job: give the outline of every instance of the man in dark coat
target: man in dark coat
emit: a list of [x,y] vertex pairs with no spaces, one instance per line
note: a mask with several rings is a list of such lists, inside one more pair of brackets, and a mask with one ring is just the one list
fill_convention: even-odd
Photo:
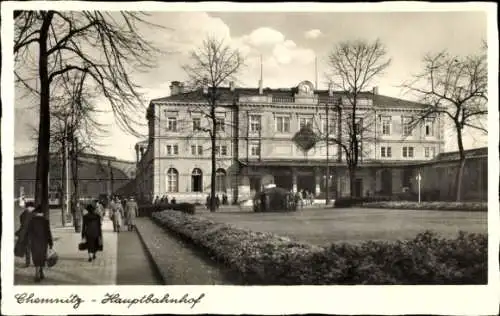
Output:
[[[20,227],[16,234],[19,238],[22,236],[26,236],[27,232],[28,225],[33,215],[32,211],[34,210],[34,203],[30,201],[25,203],[25,208],[20,215]],[[25,258],[25,267],[29,267],[31,261],[30,254],[30,247],[28,238],[23,237],[24,239],[20,241],[23,245],[24,252]]]
[[53,245],[53,240],[50,228],[49,221],[45,218],[42,210],[40,206],[39,206],[34,209],[32,218],[28,224],[27,235],[29,241],[31,252],[33,262],[35,266],[35,282],[39,282],[45,277],[43,271],[46,261],[48,248],[52,249]]
[[84,239],[87,244],[88,254],[89,256],[88,261],[90,262],[96,259],[96,252],[103,249],[102,248],[103,243],[102,236],[101,218],[95,211],[95,207],[89,203],[85,209],[89,212],[83,216],[82,239]]

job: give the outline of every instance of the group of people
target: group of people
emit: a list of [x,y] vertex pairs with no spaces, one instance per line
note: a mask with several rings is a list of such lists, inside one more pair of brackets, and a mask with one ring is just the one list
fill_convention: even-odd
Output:
[[[215,196],[215,204],[217,210],[220,207],[221,203],[221,199],[220,199],[218,194],[216,195]],[[228,205],[228,198],[226,194],[224,192],[222,195],[222,205]],[[207,209],[210,209],[210,205],[211,195],[209,194],[206,199],[206,203],[205,205]]]
[[307,205],[313,205],[314,201],[314,194],[304,189],[304,190],[295,192],[294,194],[295,202],[297,206],[303,207]]
[[[25,267],[29,267],[32,261],[35,268],[35,282],[37,283],[45,278],[44,270],[47,260],[48,251],[53,249],[53,239],[49,221],[45,216],[41,207],[36,205],[32,202],[26,202],[24,210],[20,213],[20,226],[15,234],[17,238],[15,246],[15,254],[16,256],[25,258]],[[84,210],[80,210],[80,203],[76,204],[77,210],[72,211],[74,215],[79,214],[74,219],[75,231],[80,232],[77,228],[81,226],[81,235],[82,240],[79,246],[83,244],[88,254],[88,261],[91,262],[97,259],[96,253],[103,250],[103,245],[102,222],[105,215],[105,209],[101,201],[94,204],[87,204]],[[115,232],[119,232],[123,222],[130,232],[135,228],[135,219],[138,214],[138,205],[132,196],[129,200],[120,201],[119,197],[115,197],[109,204],[111,220],[113,221],[113,227]]]
[[15,252],[16,256],[25,256],[25,266],[29,267],[32,260],[35,267],[35,282],[39,282],[45,278],[43,269],[46,263],[48,250],[53,248],[53,240],[49,222],[45,217],[42,208],[39,206],[35,207],[33,202],[25,202],[25,208],[20,215],[20,226],[16,233],[17,240],[15,247]]
[[[161,198],[158,196],[156,196],[155,200],[153,202],[154,205],[165,204],[169,204],[169,199],[167,195],[163,195]],[[171,201],[170,199],[170,204],[176,204],[176,200],[175,197],[172,197]]]
[[109,202],[110,214],[110,218],[113,223],[113,231],[119,233],[121,230],[122,226],[126,226],[128,231],[133,231],[135,224],[135,219],[138,215],[138,206],[136,202],[133,197],[127,200],[125,199],[121,200],[117,197],[115,197]]

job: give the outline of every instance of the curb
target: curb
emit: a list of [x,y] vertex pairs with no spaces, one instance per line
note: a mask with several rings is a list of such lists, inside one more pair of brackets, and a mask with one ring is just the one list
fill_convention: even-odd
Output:
[[[161,281],[162,285],[167,285],[167,281],[166,283],[167,278],[162,272],[153,256],[142,235],[137,225],[135,227],[135,231],[136,233],[139,237],[141,244],[145,250],[148,259],[152,265],[154,272],[155,276]],[[152,219],[147,218],[150,220]]]

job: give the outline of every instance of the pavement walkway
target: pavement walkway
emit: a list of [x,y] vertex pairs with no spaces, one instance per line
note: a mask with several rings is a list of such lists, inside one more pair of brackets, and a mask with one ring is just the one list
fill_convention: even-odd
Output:
[[[54,267],[45,269],[46,279],[36,285],[111,285],[120,284],[124,285],[145,284],[159,284],[159,278],[153,273],[145,251],[136,232],[123,231],[119,233],[113,232],[113,225],[108,215],[103,217],[103,252],[98,252],[96,261],[88,262],[88,252],[78,250],[78,245],[81,241],[81,233],[76,233],[73,227],[62,227],[56,220],[51,228],[54,240],[54,249],[58,254],[59,258],[58,262]],[[24,258],[15,257],[14,284],[19,285],[34,285],[34,266],[24,267]]]

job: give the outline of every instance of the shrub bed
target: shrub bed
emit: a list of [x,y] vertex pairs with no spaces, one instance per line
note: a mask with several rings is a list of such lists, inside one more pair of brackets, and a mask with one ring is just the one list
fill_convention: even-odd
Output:
[[351,207],[357,205],[363,204],[364,203],[371,202],[390,201],[394,199],[393,197],[387,196],[369,196],[367,197],[343,197],[336,199],[334,203],[334,207],[339,208]]
[[294,241],[289,238],[267,233],[257,232],[235,228],[229,225],[174,212],[165,211],[153,213],[152,218],[156,223],[206,251],[213,258],[238,272],[247,284],[286,285],[300,285],[399,284],[485,284],[487,280],[487,235],[460,233],[456,239],[444,239],[431,232],[420,233],[413,240],[393,242],[378,242],[368,241],[360,245],[342,244],[334,244],[324,247]]
[[362,207],[375,208],[400,209],[425,210],[438,210],[461,211],[467,211],[486,212],[488,209],[488,202],[425,202],[417,203],[419,202],[401,201],[383,201],[381,202],[370,202],[361,204]]
[[166,210],[171,210],[178,211],[189,214],[195,214],[196,206],[195,204],[187,203],[169,204],[171,203],[161,203],[163,204],[151,205],[143,205],[139,206],[139,216],[150,217],[153,213],[160,212]]

